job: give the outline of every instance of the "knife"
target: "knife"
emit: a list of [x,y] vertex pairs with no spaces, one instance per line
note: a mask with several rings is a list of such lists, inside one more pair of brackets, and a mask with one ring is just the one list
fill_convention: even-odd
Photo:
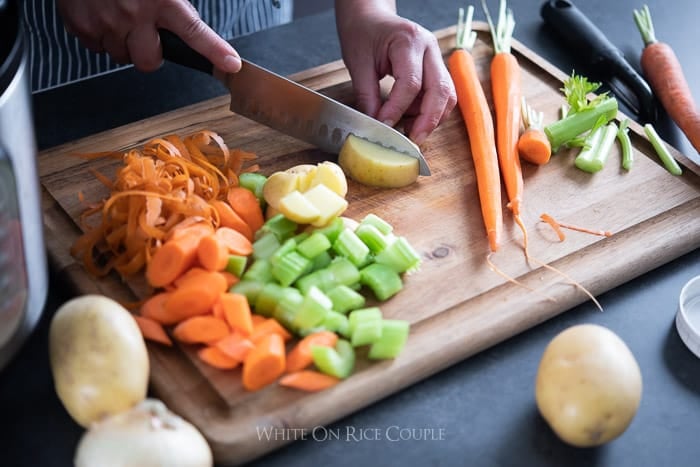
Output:
[[623,102],[644,122],[654,122],[657,116],[657,109],[655,99],[650,87],[643,77],[632,67],[618,48],[608,40],[604,33],[569,0],[546,0],[541,7],[541,15],[543,19],[569,46],[575,52],[580,62],[592,72],[598,74],[610,87],[619,99]]
[[[231,95],[230,108],[233,112],[315,146],[328,153],[338,154],[348,135],[352,134],[388,148],[394,149],[419,160],[419,175],[430,176],[430,170],[422,153],[411,140],[393,128],[348,106],[246,60],[242,58],[242,66],[239,72],[225,75],[224,83]],[[187,45],[184,41],[170,31],[159,30],[164,59],[212,75],[214,68],[210,61]]]

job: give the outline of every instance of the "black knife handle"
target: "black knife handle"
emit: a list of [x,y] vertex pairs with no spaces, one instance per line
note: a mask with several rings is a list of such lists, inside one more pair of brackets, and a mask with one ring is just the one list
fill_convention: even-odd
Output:
[[608,40],[604,33],[569,0],[548,0],[541,6],[541,15],[544,20],[567,44],[571,50],[575,52],[581,63],[606,80],[617,78],[632,90],[638,100],[637,111],[640,118],[649,121],[654,121],[656,117],[656,106],[653,94],[648,84],[640,74],[629,64],[620,50]]
[[193,49],[183,40],[180,37],[168,30],[162,29],[158,29],[162,48],[163,58],[168,61],[190,68],[209,74],[213,74],[213,64],[205,57]]

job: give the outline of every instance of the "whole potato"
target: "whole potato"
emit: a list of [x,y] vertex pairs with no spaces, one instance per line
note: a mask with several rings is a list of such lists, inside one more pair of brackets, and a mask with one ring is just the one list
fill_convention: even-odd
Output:
[[344,143],[339,154],[338,163],[344,172],[351,178],[364,185],[387,188],[397,188],[406,186],[415,182],[419,175],[419,163],[417,159],[402,153],[387,148],[350,134]]
[[49,333],[49,344],[50,362],[57,395],[72,418],[83,427],[87,427],[93,422],[130,408],[144,399],[147,392],[149,373],[149,362],[145,342],[132,315],[116,301],[100,295],[85,295],[70,300],[62,305],[52,318]]
[[640,403],[642,391],[642,378],[639,366],[629,348],[615,333],[604,327],[592,324],[583,324],[570,327],[559,334],[549,343],[545,350],[538,368],[536,380],[536,401],[538,409],[551,428],[564,441],[577,447],[589,447],[603,444],[616,438],[626,430],[635,415]]

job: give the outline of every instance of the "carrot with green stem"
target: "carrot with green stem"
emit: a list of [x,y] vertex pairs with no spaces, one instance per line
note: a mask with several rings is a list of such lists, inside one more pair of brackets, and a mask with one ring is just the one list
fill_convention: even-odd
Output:
[[678,126],[686,136],[696,150],[700,152],[700,112],[699,112],[679,61],[670,45],[657,40],[649,8],[646,4],[642,9],[633,11],[634,19],[644,42],[644,48],[641,55],[641,67],[644,75],[670,117]]
[[516,58],[511,52],[511,44],[512,36],[515,26],[515,21],[511,10],[507,8],[506,0],[500,0],[497,23],[494,25],[485,0],[481,1],[492,36],[494,55],[491,63],[490,72],[496,124],[496,146],[500,168],[509,202],[507,206],[511,210],[515,221],[523,232],[523,246],[527,252],[527,232],[521,217],[521,208],[524,186],[519,154],[517,146],[520,132],[521,104],[522,95],[520,77],[520,67]]
[[543,165],[549,162],[551,156],[552,150],[550,142],[543,129],[543,113],[537,111],[529,105],[523,96],[521,104],[521,110],[522,118],[525,130],[520,136],[517,143],[518,150],[520,157],[529,162],[538,165]]
[[456,48],[448,58],[448,67],[455,86],[459,106],[468,133],[476,177],[482,214],[491,251],[494,252],[498,250],[503,227],[501,200],[501,186],[492,115],[478,76],[474,60],[470,52],[476,40],[476,33],[471,30],[473,8],[470,4],[465,15],[464,9],[459,8]]

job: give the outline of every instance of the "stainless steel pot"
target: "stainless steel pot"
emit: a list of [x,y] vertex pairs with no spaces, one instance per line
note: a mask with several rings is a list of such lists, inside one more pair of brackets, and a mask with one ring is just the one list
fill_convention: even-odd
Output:
[[37,152],[33,124],[26,43],[15,1],[0,0],[0,370],[4,367],[17,352],[39,321],[45,304],[48,286],[48,274],[40,202],[39,180],[36,165]]

